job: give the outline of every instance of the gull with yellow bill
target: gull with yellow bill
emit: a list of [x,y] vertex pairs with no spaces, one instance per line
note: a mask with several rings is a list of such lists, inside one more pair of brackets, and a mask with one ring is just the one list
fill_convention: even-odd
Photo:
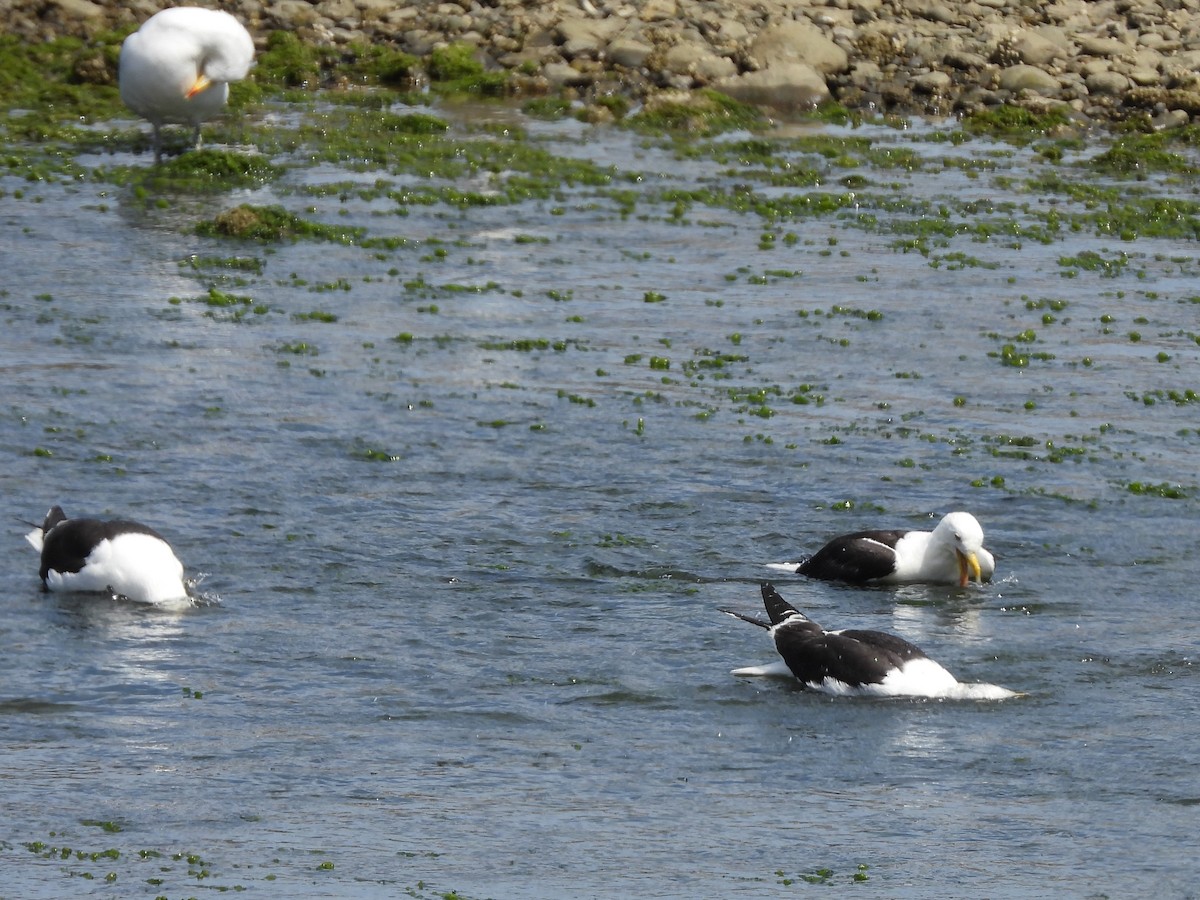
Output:
[[195,7],[177,7],[161,10],[125,39],[119,59],[119,82],[122,101],[132,110],[153,124],[155,159],[161,158],[161,127],[165,124],[182,124],[195,128],[195,148],[201,145],[200,124],[222,113],[228,99],[229,83],[246,77],[253,62],[255,48],[250,34],[238,20],[227,12]]

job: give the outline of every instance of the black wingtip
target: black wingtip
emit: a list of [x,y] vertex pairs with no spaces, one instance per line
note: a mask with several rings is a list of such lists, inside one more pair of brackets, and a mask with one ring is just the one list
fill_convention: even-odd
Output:
[[47,532],[60,522],[64,521],[68,518],[60,505],[54,505],[47,513],[42,525],[43,532]]
[[760,587],[765,607],[772,624],[777,624],[792,616],[799,615],[803,618],[801,613],[783,599],[770,582],[763,582]]
[[765,629],[769,629],[771,624],[758,618],[754,617],[732,610],[724,608],[718,608],[718,611],[726,614],[743,621],[756,625]]
[[16,520],[19,524],[33,528],[40,529],[44,534],[52,528],[60,522],[66,520],[67,517],[60,506],[54,505],[46,514],[42,522],[33,522],[23,519]]

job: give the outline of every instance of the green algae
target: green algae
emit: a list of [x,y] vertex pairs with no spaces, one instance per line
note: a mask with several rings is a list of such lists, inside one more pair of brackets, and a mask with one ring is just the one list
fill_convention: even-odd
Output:
[[1129,493],[1145,496],[1152,496],[1170,499],[1185,499],[1191,496],[1193,491],[1178,484],[1161,483],[1155,484],[1136,481],[1127,484],[1126,488]]
[[94,180],[132,187],[137,197],[144,200],[190,194],[215,194],[235,189],[261,186],[279,177],[285,170],[262,156],[215,149],[201,149],[165,159],[153,166],[96,167],[91,176]]
[[301,41],[295,33],[283,31],[273,31],[267,37],[265,48],[256,57],[253,73],[254,82],[260,85],[272,83],[280,87],[317,87],[323,80],[323,71],[334,64],[335,58],[327,49]]
[[1122,251],[1111,259],[1107,259],[1095,251],[1085,250],[1072,257],[1062,257],[1058,258],[1058,264],[1068,269],[1094,272],[1105,278],[1115,278],[1125,272],[1129,263],[1129,256]]
[[1070,122],[1070,115],[1065,109],[1051,108],[1043,112],[1037,112],[1012,104],[1005,104],[968,114],[962,121],[962,131],[971,136],[986,136],[1015,143],[1028,143],[1067,126]]
[[533,98],[524,102],[521,107],[524,114],[536,119],[551,121],[563,119],[570,115],[573,106],[571,101],[563,97],[550,96]]
[[[486,133],[450,133],[444,120],[422,113],[397,114],[374,109],[335,109],[301,125],[295,133],[301,145],[311,146],[314,158],[359,171],[383,171],[395,176],[415,175],[422,179],[397,187],[379,183],[375,192],[390,198],[399,206],[449,204],[460,208],[513,204],[532,199],[554,199],[566,189],[582,185],[602,188],[612,183],[616,168],[560,156],[529,140],[522,130],[514,128],[499,136]],[[487,179],[487,188],[466,190],[458,184],[466,179]]]
[[427,65],[430,78],[438,90],[445,93],[466,93],[487,96],[501,96],[507,92],[510,76],[504,71],[487,72],[477,57],[475,48],[466,43],[456,43],[435,48],[431,53]]
[[[270,308],[265,304],[257,302],[250,296],[232,294],[211,286],[205,295],[191,299],[191,302],[199,303],[206,307],[204,315],[208,318],[221,321],[240,322],[251,316],[263,316],[270,312]],[[184,300],[173,296],[168,302],[173,305],[180,305]]]
[[356,243],[361,237],[364,229],[326,225],[303,219],[278,206],[265,207],[243,204],[218,214],[213,220],[198,223],[195,230],[201,236],[239,239],[261,242],[269,242],[307,238],[342,243]]
[[120,43],[126,32],[109,32],[87,42],[77,38],[60,38],[45,42],[30,42],[11,35],[0,35],[0,91],[4,95],[6,113],[0,121],[6,132],[24,117],[23,112],[36,111],[38,120],[96,122],[117,115],[123,110],[116,87],[117,60]]
[[765,116],[757,108],[741,103],[726,95],[712,89],[702,89],[685,95],[654,99],[638,112],[623,120],[625,124],[638,131],[649,134],[685,137],[690,139],[733,131],[763,129],[767,123]]
[[[264,49],[257,55],[250,77],[243,84],[244,100],[258,101],[293,90],[314,91],[342,80],[410,91],[421,76],[421,59],[388,46],[354,42],[338,47],[303,42],[295,33],[288,31],[273,31],[267,36]],[[231,106],[235,100],[233,92],[238,86],[234,84],[231,88]]]
[[1153,134],[1133,134],[1120,137],[1107,149],[1082,164],[1100,174],[1116,178],[1145,177],[1152,173],[1167,173],[1193,175],[1200,171],[1198,167],[1180,154],[1169,151],[1166,146],[1176,139],[1171,133],[1162,132]]

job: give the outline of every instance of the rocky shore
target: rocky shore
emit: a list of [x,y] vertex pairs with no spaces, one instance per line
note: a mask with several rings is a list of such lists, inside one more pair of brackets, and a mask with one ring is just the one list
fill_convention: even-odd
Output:
[[[262,42],[271,31],[285,29],[314,44],[385,43],[422,58],[446,42],[471,43],[487,67],[512,71],[518,89],[531,92],[563,92],[586,99],[618,92],[638,99],[660,91],[712,87],[738,99],[787,113],[832,100],[854,110],[908,114],[955,114],[1011,102],[1039,110],[1064,105],[1081,116],[1102,120],[1147,119],[1159,126],[1183,125],[1200,112],[1200,0],[1059,0],[1040,4],[1019,0],[745,0],[461,0],[454,2],[375,0],[195,0],[233,12]],[[69,35],[88,38],[111,28],[139,23],[166,4],[153,0],[7,0],[6,31],[34,41]]]

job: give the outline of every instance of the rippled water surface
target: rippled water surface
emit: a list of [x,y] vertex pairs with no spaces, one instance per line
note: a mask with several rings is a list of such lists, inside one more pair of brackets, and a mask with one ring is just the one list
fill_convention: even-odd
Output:
[[[10,527],[0,549],[1,897],[192,896],[215,888],[300,897],[792,896],[814,881],[891,897],[1194,895],[1198,697],[1195,661],[1200,274],[1194,239],[1107,234],[1085,198],[1031,188],[1036,177],[1124,185],[1128,196],[1195,198],[1194,175],[1103,180],[1084,164],[1099,147],[1069,147],[1061,162],[1033,146],[939,139],[952,129],[802,126],[728,152],[697,152],[623,131],[470,108],[440,110],[458,141],[516,142],[592,163],[607,175],[513,193],[518,166],[472,166],[444,178],[366,160],[323,160],[303,141],[270,151],[286,173],[260,186],[196,194],[82,178],[35,182],[0,176],[1,478]],[[996,582],[978,588],[853,589],[782,577],[779,591],[823,625],[890,629],[918,643],[964,680],[999,682],[1029,696],[1001,703],[829,700],[781,680],[738,680],[728,670],[774,658],[763,632],[717,612],[720,606],[758,613],[763,563],[795,558],[835,533],[873,526],[921,527],[955,507],[975,512],[999,561]],[[203,604],[175,616],[94,597],[43,595],[23,531],[55,502],[71,513],[138,517],[171,538]],[[309,220],[361,231],[351,239],[255,243],[196,236],[194,226],[237,204],[280,205]],[[95,171],[150,166],[144,155],[82,159]],[[821,173],[818,185],[788,182],[803,167]],[[336,129],[336,109],[307,117]]]

